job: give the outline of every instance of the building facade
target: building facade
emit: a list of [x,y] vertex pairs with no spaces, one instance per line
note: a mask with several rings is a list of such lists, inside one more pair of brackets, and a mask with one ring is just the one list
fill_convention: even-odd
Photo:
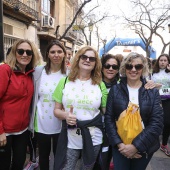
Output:
[[[42,56],[44,56],[46,47],[49,41],[59,39],[64,33],[67,28],[71,23],[79,7],[79,0],[3,0],[3,12],[4,44],[4,49],[5,55],[8,48],[12,46],[14,42],[18,39],[28,39],[32,41],[36,44],[37,48],[41,50]],[[84,44],[84,38],[80,32],[75,32],[71,28],[61,40],[65,47],[73,51],[79,47]],[[80,18],[81,16],[77,17]]]

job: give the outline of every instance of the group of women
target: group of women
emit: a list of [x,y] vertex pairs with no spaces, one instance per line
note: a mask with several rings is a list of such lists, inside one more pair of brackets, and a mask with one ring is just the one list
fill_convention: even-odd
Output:
[[[109,163],[113,155],[114,166],[115,170],[144,170],[149,162],[153,154],[159,147],[159,136],[161,135],[163,126],[163,110],[161,104],[161,99],[158,90],[155,88],[150,89],[146,84],[145,78],[148,72],[148,67],[146,59],[141,55],[137,53],[131,53],[124,59],[122,63],[113,55],[107,54],[100,59],[96,50],[89,46],[82,47],[75,55],[72,61],[69,75],[66,76],[65,62],[66,54],[65,48],[59,41],[53,41],[48,45],[45,58],[46,66],[36,66],[39,56],[37,50],[31,42],[27,40],[19,40],[13,46],[10,53],[7,58],[6,63],[0,66],[0,98],[0,170],[10,170],[22,170],[26,156],[26,150],[29,136],[27,131],[31,131],[32,137],[36,137],[39,151],[39,165],[41,170],[49,170],[49,157],[51,150],[51,141],[52,143],[55,160],[54,170],[74,170],[79,159],[80,161],[80,169],[89,170],[93,170],[104,141],[107,140],[106,133],[109,140],[109,154],[108,163],[105,169],[109,169]],[[138,106],[143,125],[143,129],[138,135],[134,137],[131,143],[126,144],[118,133],[117,122],[122,112],[127,109],[130,102]],[[105,130],[103,126],[103,117],[105,122]]]

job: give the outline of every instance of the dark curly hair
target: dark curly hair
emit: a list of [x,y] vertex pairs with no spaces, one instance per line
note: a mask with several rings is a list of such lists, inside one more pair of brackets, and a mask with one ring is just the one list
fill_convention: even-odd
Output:
[[[103,68],[103,67],[108,60],[111,59],[115,59],[117,62],[118,67],[120,68],[120,61],[115,55],[111,54],[106,54],[102,55],[101,61],[102,65],[102,70]],[[116,81],[119,80],[119,71],[114,78]],[[102,73],[102,77],[104,77],[103,72]]]

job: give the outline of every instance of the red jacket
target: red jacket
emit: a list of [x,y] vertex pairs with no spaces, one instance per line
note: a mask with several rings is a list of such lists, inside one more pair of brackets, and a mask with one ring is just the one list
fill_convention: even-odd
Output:
[[0,134],[5,133],[3,132],[8,133],[19,132],[27,128],[29,123],[29,114],[30,106],[33,94],[34,89],[33,85],[32,76],[33,69],[25,73],[20,72],[22,71],[16,70],[12,71],[8,65],[7,64],[3,64],[1,65],[0,66]]

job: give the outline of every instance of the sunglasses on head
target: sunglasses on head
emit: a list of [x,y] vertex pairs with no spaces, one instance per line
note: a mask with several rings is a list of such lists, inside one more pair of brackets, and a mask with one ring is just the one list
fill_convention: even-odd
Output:
[[23,55],[24,53],[25,51],[26,53],[26,55],[29,56],[33,55],[33,51],[31,50],[18,49],[16,50],[19,55]]
[[126,64],[125,67],[127,70],[132,70],[133,68],[133,66],[136,70],[137,71],[141,70],[143,67],[143,65],[141,64],[131,65],[133,64]]
[[110,69],[111,66],[113,70],[118,70],[119,68],[119,66],[114,64],[113,65],[107,64],[106,63],[103,67],[106,69]]
[[84,61],[86,61],[88,58],[90,62],[95,62],[96,61],[96,57],[89,57],[85,55],[81,55],[80,58]]

